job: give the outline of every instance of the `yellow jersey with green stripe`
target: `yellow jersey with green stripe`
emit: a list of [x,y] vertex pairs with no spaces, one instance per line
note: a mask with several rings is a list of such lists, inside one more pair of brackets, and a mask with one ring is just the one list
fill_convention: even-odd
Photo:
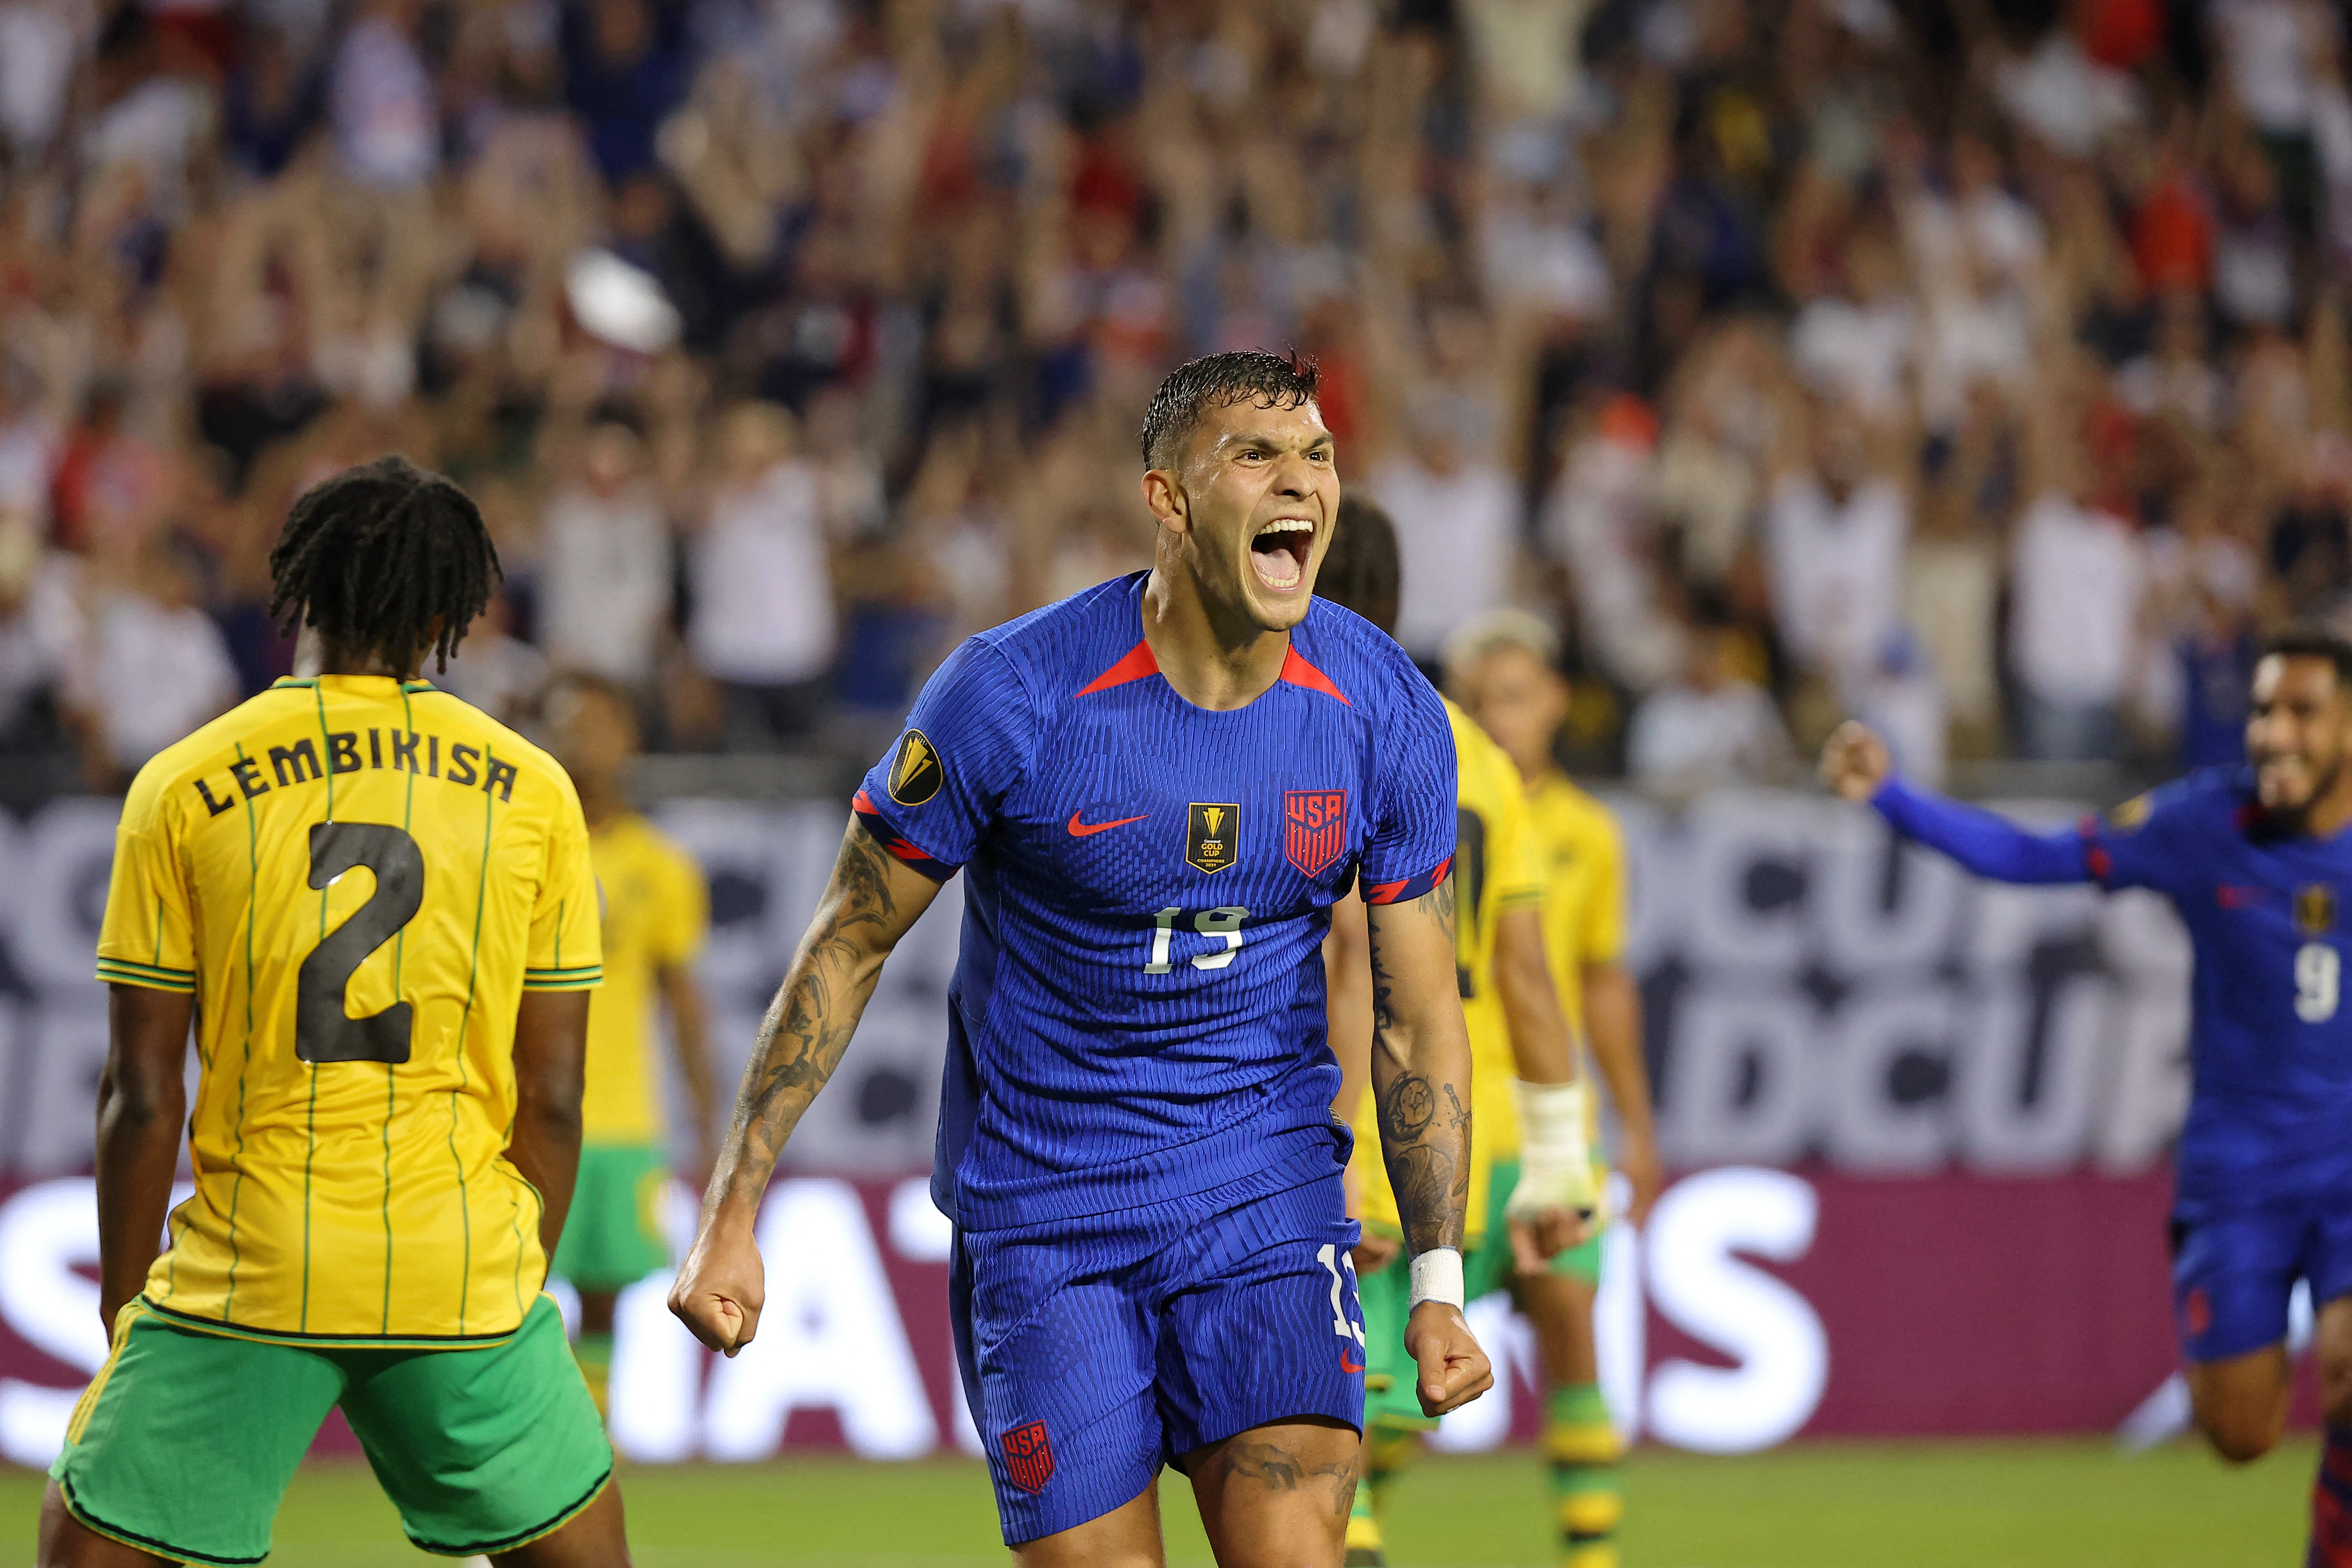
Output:
[[583,1115],[583,1138],[597,1142],[659,1143],[664,1140],[663,1085],[654,1012],[661,973],[691,963],[699,953],[708,927],[708,885],[697,862],[642,816],[630,812],[592,829],[590,844],[595,876],[604,897],[602,933],[604,986],[591,1006]]
[[[1517,1074],[1507,1026],[1494,979],[1493,960],[1500,916],[1509,908],[1536,906],[1545,895],[1532,855],[1525,793],[1519,773],[1506,753],[1449,699],[1445,706],[1457,753],[1457,844],[1452,873],[1456,892],[1455,931],[1458,981],[1472,1053],[1473,1172],[1468,1212],[1469,1236],[1474,1239],[1485,1231],[1491,1165],[1515,1156],[1519,1145],[1516,1114],[1507,1086]],[[1370,1094],[1355,1117],[1358,1169],[1369,1223],[1393,1232],[1402,1228],[1395,1203],[1381,1165]]]
[[101,979],[194,995],[200,1079],[189,1127],[194,1194],[175,1209],[144,1296],[170,1321],[213,1331],[305,1342],[492,1343],[517,1330],[544,1279],[538,1196],[504,1154],[517,1105],[512,1046],[523,991],[586,989],[600,981],[599,902],[581,809],[570,779],[543,752],[482,713],[422,681],[332,675],[279,683],[149,761],[132,784],[121,818],[99,951]]

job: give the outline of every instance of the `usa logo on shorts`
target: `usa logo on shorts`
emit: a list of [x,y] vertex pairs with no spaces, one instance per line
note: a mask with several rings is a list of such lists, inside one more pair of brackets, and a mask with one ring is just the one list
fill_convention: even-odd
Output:
[[1293,790],[1285,793],[1286,852],[1289,860],[1303,875],[1313,878],[1342,852],[1346,845],[1347,792],[1340,790]]
[[1055,1461],[1045,1421],[1037,1420],[1004,1432],[1001,1437],[1008,1478],[1013,1486],[1033,1494],[1040,1493],[1054,1473]]

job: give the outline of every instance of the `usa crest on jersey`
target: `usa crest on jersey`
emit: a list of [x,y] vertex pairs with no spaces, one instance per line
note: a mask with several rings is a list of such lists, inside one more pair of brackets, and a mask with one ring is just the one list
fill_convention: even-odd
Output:
[[1286,856],[1303,876],[1316,877],[1347,848],[1347,792],[1343,790],[1297,790],[1285,793]]

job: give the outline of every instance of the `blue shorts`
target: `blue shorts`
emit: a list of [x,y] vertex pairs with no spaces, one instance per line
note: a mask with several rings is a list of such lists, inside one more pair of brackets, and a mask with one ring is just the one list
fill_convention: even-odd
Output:
[[2296,1280],[2307,1280],[2315,1308],[2352,1291],[2352,1190],[2294,1196],[2242,1207],[2181,1205],[2171,1223],[2175,1316],[2186,1359],[2196,1363],[2223,1360],[2286,1340],[2290,1298]]
[[1184,1201],[1066,1222],[957,1235],[950,1295],[960,1371],[992,1474],[1005,1543],[1015,1546],[1086,1522],[1129,1502],[1191,1451],[1259,1426],[1297,1416],[1326,1416],[1360,1428],[1365,1396],[1361,1316],[1348,1256],[1360,1229],[1347,1215],[1338,1171],[1326,1178],[1267,1194],[1264,1174]]

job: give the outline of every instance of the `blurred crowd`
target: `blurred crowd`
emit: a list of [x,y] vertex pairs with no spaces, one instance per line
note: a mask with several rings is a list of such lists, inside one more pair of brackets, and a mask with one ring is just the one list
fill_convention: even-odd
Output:
[[1400,638],[1430,666],[1477,612],[1516,603],[1558,626],[1579,694],[1563,749],[1571,765],[1675,791],[1781,778],[1842,714],[1873,718],[1922,776],[1971,757],[2192,763],[2235,756],[2252,640],[2265,625],[2332,611],[2352,584],[2352,406],[2344,281],[2352,277],[2352,119],[2342,14],[2321,0],[0,0],[0,794],[118,784],[151,752],[291,666],[268,610],[267,555],[290,499],[337,467],[394,448],[468,485],[497,534],[507,590],[443,679],[493,712],[520,714],[552,668],[593,668],[641,695],[654,742],[667,751],[867,751],[958,638],[1150,559],[1133,437],[1148,393],[1173,362],[1215,349],[1293,346],[1319,359],[1344,474],[1395,516],[1407,572]]

